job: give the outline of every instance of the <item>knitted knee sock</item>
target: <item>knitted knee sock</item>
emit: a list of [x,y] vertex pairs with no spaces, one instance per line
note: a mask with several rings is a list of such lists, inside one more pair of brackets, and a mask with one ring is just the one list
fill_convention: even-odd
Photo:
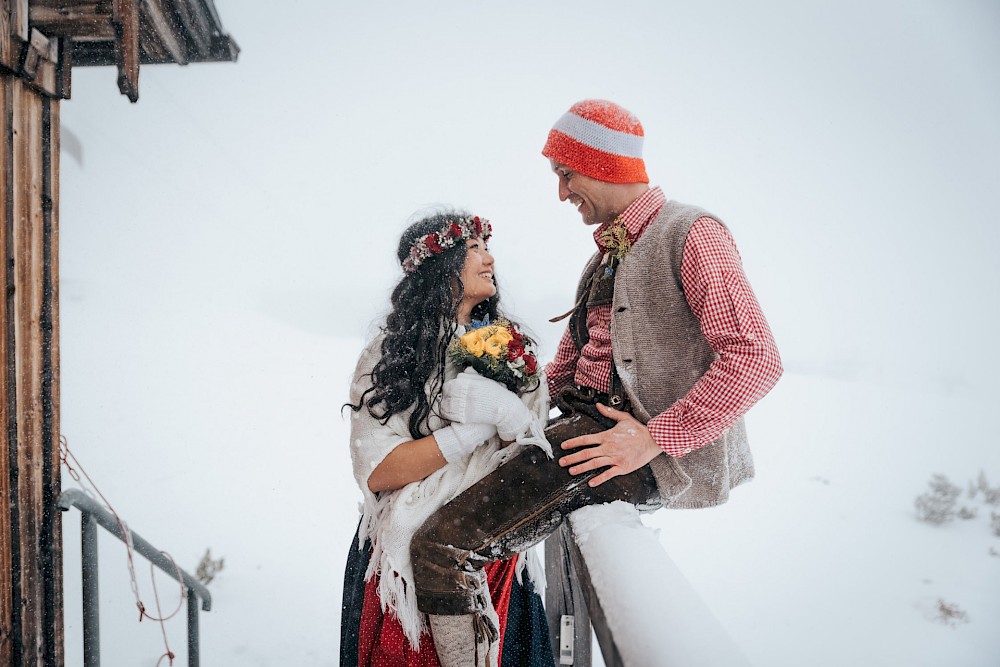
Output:
[[428,615],[435,647],[441,667],[498,667],[498,655],[499,643],[495,638],[492,642],[487,632],[477,631],[477,623],[488,621],[494,623],[493,628],[497,628],[499,620],[491,605],[490,610],[479,613],[486,615],[485,619],[478,614],[448,616]]

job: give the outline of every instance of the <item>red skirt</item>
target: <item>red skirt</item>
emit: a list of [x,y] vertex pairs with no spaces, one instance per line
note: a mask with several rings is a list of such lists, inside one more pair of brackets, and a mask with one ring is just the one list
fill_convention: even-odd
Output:
[[[378,592],[379,575],[375,574],[366,584],[361,619],[358,648],[358,667],[440,667],[430,633],[421,635],[419,648],[414,650],[405,636],[400,622],[394,614],[383,615]],[[491,597],[499,619],[500,649],[502,649],[513,581],[515,577],[517,557],[487,564],[485,568]]]

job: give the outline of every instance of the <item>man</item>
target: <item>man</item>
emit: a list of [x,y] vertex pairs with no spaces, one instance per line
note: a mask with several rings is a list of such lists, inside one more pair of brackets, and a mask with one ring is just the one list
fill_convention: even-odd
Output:
[[[584,505],[621,500],[648,507],[695,508],[725,503],[731,489],[754,476],[742,415],[774,386],[783,370],[769,327],[743,273],[741,261],[729,231],[718,218],[696,207],[667,200],[659,187],[650,188],[642,156],[643,127],[631,113],[610,101],[586,100],[573,105],[554,126],[542,151],[558,178],[558,196],[577,208],[585,225],[593,226],[597,251],[585,268],[577,290],[577,300],[554,360],[546,368],[548,387],[564,414],[546,427],[548,442],[571,453],[550,462],[533,447],[478,482],[432,516],[414,538],[411,549],[418,606],[429,615],[442,666],[479,664],[495,635],[483,595],[482,564],[512,555],[549,535],[567,514]],[[515,406],[496,393],[497,410],[470,410],[461,416],[467,421],[510,421]],[[470,390],[470,380],[460,376],[455,386],[445,388],[446,399]]]

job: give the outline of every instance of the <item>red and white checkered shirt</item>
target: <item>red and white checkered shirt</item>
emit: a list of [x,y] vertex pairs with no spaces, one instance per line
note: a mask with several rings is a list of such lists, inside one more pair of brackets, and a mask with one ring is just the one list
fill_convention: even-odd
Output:
[[[717,357],[706,372],[687,394],[662,413],[653,417],[646,425],[657,444],[670,456],[680,457],[714,441],[770,389],[782,372],[781,362],[771,332],[743,272],[741,260],[732,237],[726,228],[710,217],[701,217],[693,223],[685,241],[681,270],[681,280],[686,298],[693,313],[699,320],[702,332]],[[567,328],[560,342],[554,359],[545,368],[551,395],[572,383],[608,392],[612,360],[610,330],[611,304],[589,308],[586,320],[591,340],[578,353]],[[634,201],[621,216],[633,242],[637,240],[660,211],[665,199],[661,188],[653,188]],[[595,243],[604,228],[603,224],[595,233]]]

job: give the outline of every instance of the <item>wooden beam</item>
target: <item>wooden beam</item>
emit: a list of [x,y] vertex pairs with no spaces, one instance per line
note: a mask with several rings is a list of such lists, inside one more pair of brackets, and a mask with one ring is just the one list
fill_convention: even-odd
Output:
[[13,240],[14,298],[17,422],[17,488],[20,547],[20,582],[22,602],[21,635],[25,664],[38,664],[44,637],[42,614],[44,596],[40,564],[41,518],[43,509],[42,472],[44,453],[42,442],[42,400],[41,379],[42,349],[40,323],[42,306],[42,214],[39,197],[42,188],[41,141],[41,98],[18,81],[14,88],[13,104],[15,140],[14,145]]
[[[569,520],[565,520],[560,528],[546,539],[544,543],[546,585],[545,604],[551,642],[556,665],[572,665],[576,667],[592,667],[591,619],[585,599],[585,595],[577,570],[578,565],[575,541]],[[572,629],[564,629],[563,617],[572,618]]]
[[21,42],[29,41],[29,4],[28,0],[9,0],[10,24],[10,36],[14,37]]
[[59,53],[57,75],[57,87],[58,97],[62,99],[69,99],[71,96],[71,89],[73,58],[74,51],[72,38],[62,36],[59,40]]
[[80,39],[94,39],[113,40],[115,35],[112,23],[112,2],[108,0],[33,0],[30,7],[30,17],[31,25],[50,35],[62,35]]
[[169,13],[162,0],[141,0],[141,23],[153,33],[156,39],[174,62],[183,65],[189,64],[186,49],[179,39],[180,28]]
[[58,101],[45,96],[11,73],[0,75],[2,109],[0,163],[0,186],[6,198],[0,212],[0,282],[2,286],[0,340],[0,409],[4,434],[0,455],[0,661],[1,665],[62,665],[63,620],[62,609],[62,545],[61,516],[55,505],[60,486],[59,456],[58,255]]
[[193,47],[197,53],[199,60],[207,58],[211,51],[211,19],[204,7],[199,3],[173,2],[173,6],[187,34],[189,47]]
[[15,31],[11,21],[14,19],[13,0],[0,0],[0,68],[9,72],[16,72],[20,53],[20,40],[15,39],[13,35]]
[[138,0],[113,0],[113,16],[112,20],[115,31],[115,58],[118,69],[118,85],[121,93],[127,96],[131,102],[138,102],[138,83],[140,60],[139,35],[139,9],[137,5]]
[[62,518],[55,505],[60,488],[59,451],[59,315],[58,230],[59,104],[10,72],[0,73],[0,187],[5,197],[0,212],[0,415],[3,436],[0,445],[0,665],[63,665],[62,562]]
[[[3,437],[0,443],[0,665],[13,665],[21,663],[20,618],[20,567],[19,562],[20,544],[17,493],[17,425],[15,323],[13,316],[14,289],[14,265],[7,259],[13,256],[13,235],[14,221],[13,198],[14,183],[13,172],[13,88],[16,82],[14,75],[3,73],[0,77],[0,188],[4,196],[0,206],[0,257],[3,261],[0,270],[0,370],[0,426]],[[9,41],[8,32],[2,31],[0,37],[5,42]]]
[[21,56],[17,74],[36,89],[50,97],[60,97],[59,71],[60,63],[60,49],[58,40],[49,38],[33,27],[30,33],[30,40],[22,45]]
[[40,195],[42,218],[42,241],[41,272],[42,304],[40,322],[42,352],[41,375],[42,436],[40,444],[43,452],[41,537],[39,545],[43,595],[42,623],[44,628],[43,663],[55,667],[64,665],[63,577],[62,538],[62,514],[56,505],[61,490],[60,439],[59,269],[59,212],[58,203],[59,187],[60,107],[57,99],[44,98],[42,102],[42,189]]

